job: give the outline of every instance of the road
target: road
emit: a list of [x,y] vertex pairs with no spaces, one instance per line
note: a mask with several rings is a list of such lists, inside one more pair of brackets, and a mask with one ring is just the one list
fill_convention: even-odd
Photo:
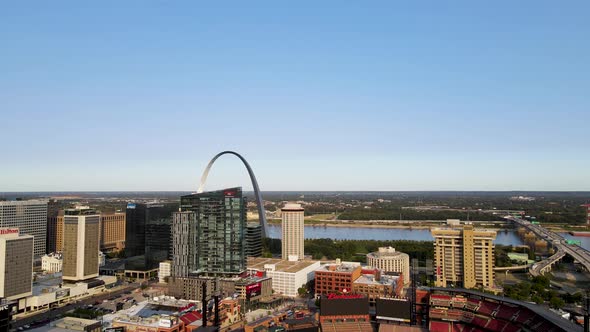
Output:
[[128,291],[131,291],[139,288],[139,284],[131,284],[112,292],[110,292],[79,300],[76,302],[68,304],[67,305],[49,310],[42,311],[36,314],[12,321],[12,328],[16,329],[25,325],[30,325],[36,323],[45,323],[38,326],[40,326],[45,324],[71,310],[82,307],[114,297],[118,297]]
[[559,260],[563,258],[566,254],[572,257],[589,271],[590,271],[590,251],[587,250],[577,245],[567,244],[566,239],[559,235],[546,229],[538,224],[533,224],[528,221],[510,216],[506,216],[505,219],[509,220],[520,226],[524,227],[535,234],[535,235],[551,244],[556,250],[555,254],[544,260],[533,265],[529,271],[534,276],[543,274],[549,271],[552,265]]

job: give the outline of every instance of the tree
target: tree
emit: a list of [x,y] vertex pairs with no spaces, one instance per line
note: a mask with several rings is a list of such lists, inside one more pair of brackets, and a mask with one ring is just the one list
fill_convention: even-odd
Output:
[[303,296],[307,293],[307,289],[306,289],[305,285],[302,285],[302,287],[298,288],[298,292],[299,296]]
[[542,297],[538,295],[534,294],[531,298],[532,301],[538,304],[540,304],[544,303],[544,301]]
[[550,299],[549,303],[552,308],[559,309],[563,308],[563,307],[565,304],[565,302],[560,298],[556,296],[554,296]]

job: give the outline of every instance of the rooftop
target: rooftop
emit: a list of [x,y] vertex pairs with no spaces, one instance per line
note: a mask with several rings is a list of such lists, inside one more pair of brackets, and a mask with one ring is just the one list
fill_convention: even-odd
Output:
[[283,207],[280,209],[283,211],[302,211],[304,210],[302,206],[300,204],[294,203],[288,203]]
[[361,269],[360,264],[340,263],[342,264],[326,264],[321,266],[315,271],[319,272],[336,272],[351,273],[357,269]]
[[269,258],[255,257],[249,257],[247,261],[247,265],[248,269],[260,270],[262,271],[266,270],[264,265],[273,264],[274,266],[274,271],[277,272],[295,273],[312,265],[320,263],[318,261],[310,260],[295,261],[291,261],[280,259]]
[[376,280],[374,275],[368,274],[363,274],[353,282],[356,284],[360,284],[379,285],[392,285],[396,283],[400,276],[382,275],[380,277],[380,281]]

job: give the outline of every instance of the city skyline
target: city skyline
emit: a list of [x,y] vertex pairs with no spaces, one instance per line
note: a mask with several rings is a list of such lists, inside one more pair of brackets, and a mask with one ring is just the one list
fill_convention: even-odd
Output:
[[[428,4],[346,4],[330,2],[319,5],[263,2],[226,8],[187,3],[173,8],[159,4],[118,4],[116,8],[65,2],[57,4],[1,4],[0,9],[0,36],[5,42],[1,56],[0,98],[3,102],[0,137],[5,143],[0,171],[0,191],[92,191],[195,190],[208,159],[224,149],[240,152],[254,167],[262,190],[378,190],[517,190],[590,191],[587,173],[590,112],[586,92],[590,84],[588,63],[583,61],[590,48],[585,41],[590,29],[585,15],[590,5],[582,1],[562,5],[549,2]],[[222,157],[210,175],[208,190],[250,183],[238,160]],[[76,151],[76,158],[68,157],[62,150]]]

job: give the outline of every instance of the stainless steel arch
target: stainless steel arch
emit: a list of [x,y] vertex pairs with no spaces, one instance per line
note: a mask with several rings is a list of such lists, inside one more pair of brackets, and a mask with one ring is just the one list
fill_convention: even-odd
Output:
[[196,193],[202,193],[210,170],[215,161],[221,156],[225,154],[231,154],[236,156],[242,161],[248,172],[252,183],[253,188],[258,210],[260,223],[262,226],[262,238],[266,237],[268,233],[265,211],[262,198],[256,178],[252,169],[248,163],[241,155],[236,152],[232,151],[223,151],[214,156],[208,164],[202,175],[199,187]]

